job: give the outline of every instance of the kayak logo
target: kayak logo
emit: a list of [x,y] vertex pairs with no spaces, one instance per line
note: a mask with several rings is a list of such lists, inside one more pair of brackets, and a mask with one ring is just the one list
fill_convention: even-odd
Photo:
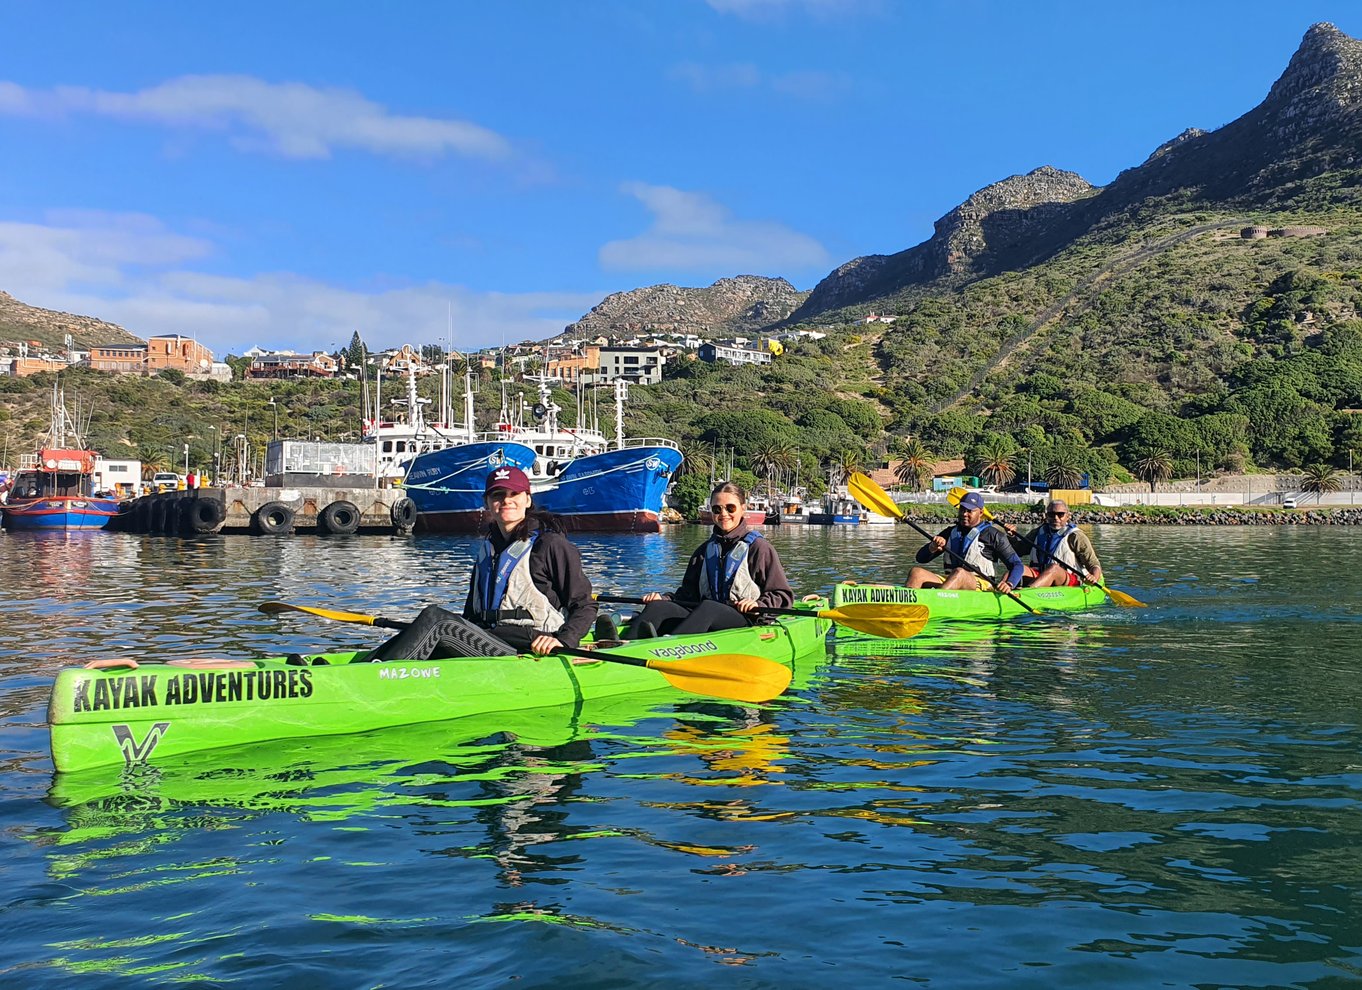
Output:
[[655,657],[669,659],[680,659],[690,655],[712,653],[717,651],[717,646],[711,641],[705,641],[701,643],[679,645],[671,647],[647,650]]
[[112,730],[124,757],[126,763],[130,765],[143,762],[151,755],[170,726],[170,722],[158,722],[153,724],[142,741],[137,741],[130,726],[123,724],[112,725]]

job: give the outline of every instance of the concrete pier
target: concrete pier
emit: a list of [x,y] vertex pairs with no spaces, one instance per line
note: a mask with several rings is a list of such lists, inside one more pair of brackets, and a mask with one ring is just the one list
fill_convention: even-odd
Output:
[[121,531],[170,535],[199,535],[209,533],[241,533],[273,535],[304,531],[338,535],[353,533],[410,533],[417,517],[415,504],[398,488],[270,487],[231,486],[223,488],[203,488],[148,495],[124,504],[119,515],[112,520],[109,528]]

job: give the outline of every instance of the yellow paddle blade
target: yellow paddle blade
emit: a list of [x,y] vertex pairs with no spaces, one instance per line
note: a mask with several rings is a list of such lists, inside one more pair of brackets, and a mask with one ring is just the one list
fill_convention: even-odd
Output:
[[847,604],[846,606],[818,612],[819,616],[860,632],[881,638],[904,639],[917,635],[927,623],[930,616],[929,608],[924,605],[902,605],[883,603]]
[[[792,670],[776,662],[760,657],[742,654],[716,654],[708,657],[676,660],[648,660],[645,666],[660,673],[673,687],[695,694],[754,703],[769,701],[785,691],[792,679]],[[601,659],[610,659],[609,654],[601,654]]]
[[1102,588],[1112,600],[1114,604],[1124,607],[1136,607],[1143,608],[1148,607],[1147,604],[1122,591],[1111,588],[1105,585],[1101,585]]
[[893,500],[883,488],[863,473],[853,471],[848,478],[848,489],[851,495],[866,508],[880,515],[896,518],[903,518],[905,513]]
[[375,616],[345,611],[298,605],[282,602],[264,602],[257,607],[261,612],[272,615],[292,611],[315,615],[331,620],[356,624],[375,625]]

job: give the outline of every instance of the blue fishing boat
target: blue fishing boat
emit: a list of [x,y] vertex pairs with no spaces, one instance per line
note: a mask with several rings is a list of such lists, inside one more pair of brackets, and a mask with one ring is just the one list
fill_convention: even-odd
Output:
[[557,416],[561,409],[554,401],[546,379],[539,379],[539,401],[532,410],[538,425],[523,426],[523,414],[513,417],[504,404],[497,433],[460,446],[420,454],[409,462],[404,488],[418,508],[416,529],[433,532],[472,532],[482,524],[483,488],[488,471],[504,463],[518,466],[530,477],[534,504],[558,515],[567,531],[659,532],[665,492],[682,460],[678,447],[667,439],[624,439],[621,424],[627,384],[616,381],[616,437],[613,445],[599,430],[580,425],[576,428],[561,427]]
[[514,466],[528,473],[535,459],[535,453],[529,446],[509,440],[491,439],[471,442],[419,454],[408,463],[403,489],[417,506],[416,530],[443,533],[470,533],[482,526],[484,517],[484,492],[488,474],[499,467]]

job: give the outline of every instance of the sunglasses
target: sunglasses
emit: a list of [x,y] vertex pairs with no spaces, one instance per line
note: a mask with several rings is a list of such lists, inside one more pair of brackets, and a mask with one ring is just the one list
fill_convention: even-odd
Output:
[[1067,512],[1047,512],[1047,518],[1064,518],[1070,514]]
[[717,514],[722,513],[731,514],[735,514],[739,512],[742,507],[738,504],[713,504],[710,507],[712,513]]

